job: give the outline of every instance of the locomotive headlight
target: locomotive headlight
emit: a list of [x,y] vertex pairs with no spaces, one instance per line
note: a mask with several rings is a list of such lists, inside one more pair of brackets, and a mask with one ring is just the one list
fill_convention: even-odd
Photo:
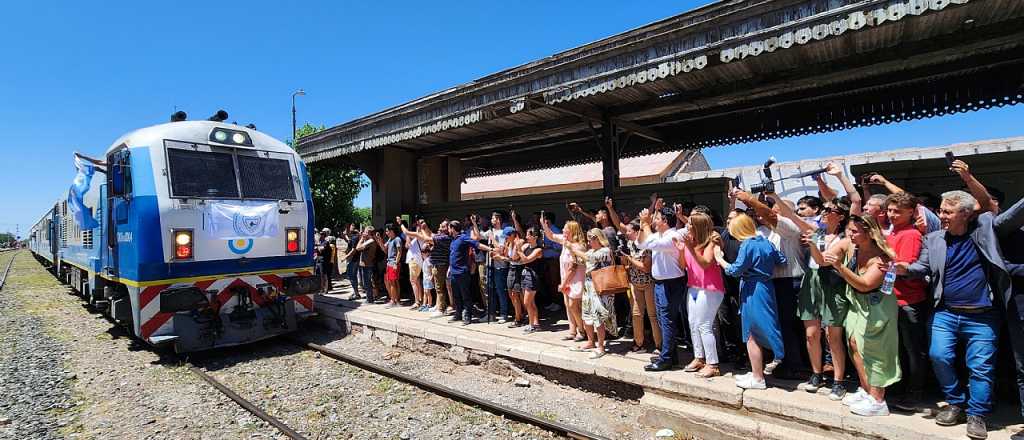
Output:
[[251,137],[249,134],[243,131],[228,129],[226,128],[216,127],[210,132],[209,141],[225,144],[240,146],[252,147],[253,145]]
[[173,244],[173,260],[189,260],[193,258],[193,231],[189,229],[182,229],[180,230],[172,230]]
[[287,228],[286,231],[286,241],[285,245],[287,253],[297,253],[301,251],[300,241],[301,233],[301,228]]

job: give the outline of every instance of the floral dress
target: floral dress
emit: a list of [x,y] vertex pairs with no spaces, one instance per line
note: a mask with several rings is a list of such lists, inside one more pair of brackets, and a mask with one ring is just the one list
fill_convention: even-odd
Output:
[[616,323],[614,305],[614,295],[599,295],[592,282],[591,273],[595,270],[611,265],[611,253],[609,248],[590,249],[585,254],[586,273],[582,303],[582,319],[586,325],[591,325],[596,329],[602,327],[613,337],[618,337],[618,329]]

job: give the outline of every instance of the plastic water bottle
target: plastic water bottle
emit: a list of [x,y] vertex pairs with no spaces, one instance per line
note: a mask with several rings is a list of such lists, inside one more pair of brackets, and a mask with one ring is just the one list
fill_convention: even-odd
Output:
[[820,252],[825,252],[825,233],[824,229],[820,228],[815,231],[813,239],[815,244]]
[[895,270],[895,266],[893,262],[890,262],[881,287],[880,290],[883,294],[890,295],[893,293],[894,284],[897,276]]

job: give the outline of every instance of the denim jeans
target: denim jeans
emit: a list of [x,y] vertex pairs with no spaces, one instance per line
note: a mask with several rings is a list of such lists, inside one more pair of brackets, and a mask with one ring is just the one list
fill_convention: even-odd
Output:
[[[488,267],[487,282],[488,286],[487,291],[488,298],[487,303],[487,313],[492,319],[505,318],[509,316],[509,309],[510,301],[507,292],[507,282],[509,270],[507,267],[503,268]],[[500,315],[495,313],[500,312]]]
[[664,280],[654,280],[655,305],[659,324],[662,334],[662,344],[658,362],[664,364],[672,365],[677,363],[677,338],[680,325],[688,321],[683,314],[685,308],[686,298],[685,277]]
[[926,379],[929,375],[927,362],[928,354],[928,319],[931,312],[931,301],[927,299],[920,302],[900,307],[898,317],[898,329],[900,336],[900,357],[905,393],[915,393],[924,391]]
[[373,288],[374,267],[370,266],[365,267],[363,266],[358,266],[359,274],[361,279],[360,281],[362,285],[365,296],[367,302],[374,302],[376,299],[374,295]]
[[[963,407],[966,402],[966,414],[983,417],[991,412],[993,405],[993,387],[995,375],[995,360],[1000,324],[1000,318],[995,310],[976,314],[955,313],[945,309],[939,309],[932,317],[931,332],[931,347],[929,353],[935,374],[949,404]],[[956,369],[956,347],[961,342],[966,345],[965,360],[969,376],[967,390],[970,396],[965,396],[965,387],[959,380]]]
[[353,291],[353,293],[358,294],[359,278],[360,277],[359,270],[358,262],[352,261],[347,264],[345,273],[346,277],[349,281]]
[[461,274],[454,275],[449,279],[452,289],[455,312],[455,317],[461,318],[467,322],[471,322],[472,314],[473,295],[471,287],[471,280],[472,276],[469,272]]

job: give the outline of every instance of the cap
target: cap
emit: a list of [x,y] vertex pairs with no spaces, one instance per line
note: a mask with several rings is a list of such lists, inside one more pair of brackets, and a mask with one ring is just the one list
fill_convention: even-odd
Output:
[[331,230],[330,229],[325,227],[325,228],[322,229],[321,232],[326,234],[330,234]]

